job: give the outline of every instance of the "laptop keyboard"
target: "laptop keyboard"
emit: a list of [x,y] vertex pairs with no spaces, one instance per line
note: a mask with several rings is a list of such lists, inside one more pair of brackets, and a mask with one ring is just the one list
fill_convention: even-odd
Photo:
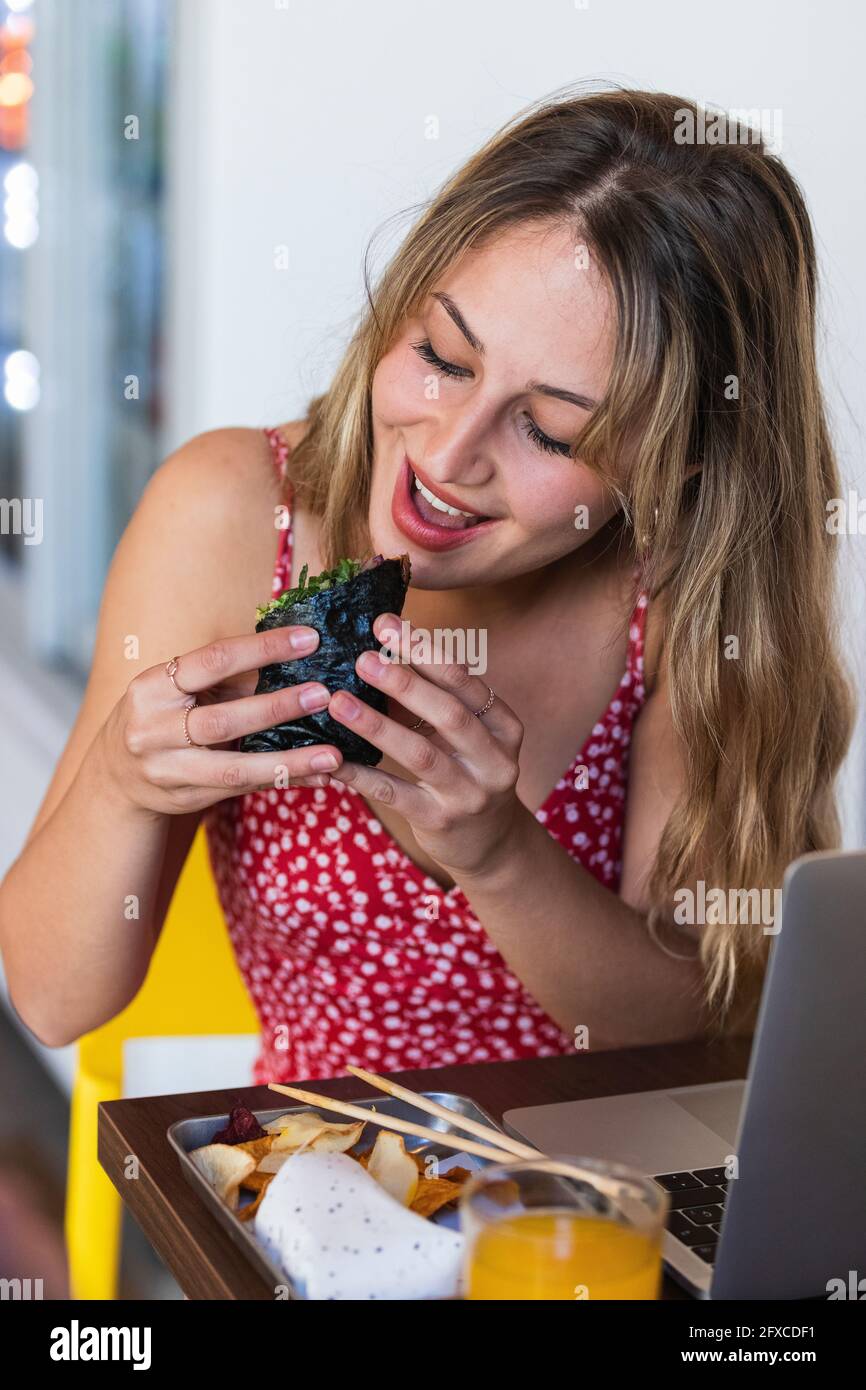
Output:
[[724,1167],[718,1167],[655,1175],[653,1179],[669,1194],[670,1210],[667,1220],[667,1230],[709,1265],[714,1261],[728,1185]]

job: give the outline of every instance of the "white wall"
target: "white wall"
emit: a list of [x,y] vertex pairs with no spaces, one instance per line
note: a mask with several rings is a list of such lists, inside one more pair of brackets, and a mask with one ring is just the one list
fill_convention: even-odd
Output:
[[[865,497],[863,367],[866,356],[866,260],[860,251],[866,207],[859,138],[863,22],[855,0],[735,0],[699,11],[672,0],[589,0],[585,9],[566,0],[445,0],[433,5],[386,0],[179,0],[172,183],[167,450],[202,429],[228,424],[264,424],[301,416],[309,395],[325,388],[362,294],[361,264],[369,237],[389,219],[424,198],[493,130],[525,104],[562,85],[588,76],[669,91],[726,107],[782,110],[782,154],[805,188],[815,221],[825,279],[825,375],[845,476]],[[847,648],[859,664],[866,611],[862,538],[846,547]],[[844,794],[848,844],[866,839],[863,809],[864,742],[862,728],[851,757]],[[274,269],[274,248],[289,246],[289,269]],[[439,118],[439,139],[424,138],[430,115]],[[383,253],[399,234],[402,220],[378,243]]]

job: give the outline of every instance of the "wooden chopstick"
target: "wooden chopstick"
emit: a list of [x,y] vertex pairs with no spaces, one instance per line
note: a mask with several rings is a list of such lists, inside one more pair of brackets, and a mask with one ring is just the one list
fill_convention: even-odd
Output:
[[554,1160],[534,1148],[447,1108],[429,1098],[369,1071],[347,1064],[347,1071],[374,1087],[416,1106],[421,1110],[446,1120],[456,1128],[472,1133],[483,1139],[487,1139],[498,1145],[500,1149],[507,1148],[514,1158],[533,1160],[540,1162],[558,1162],[562,1175],[592,1182],[609,1196],[619,1199],[622,1195],[622,1185],[616,1180],[564,1160]]
[[513,1161],[515,1155],[503,1149],[496,1149],[458,1135],[452,1135],[405,1120],[298,1088],[272,1082],[267,1085],[272,1090],[307,1104],[370,1123],[380,1127],[438,1143],[443,1147],[465,1152],[496,1162]]
[[[437,1143],[442,1147],[475,1155],[496,1163],[513,1163],[517,1156],[501,1147],[497,1149],[460,1135],[439,1131],[374,1110],[334,1099],[327,1096],[274,1082],[269,1082],[269,1089],[312,1106],[328,1110],[390,1130]],[[562,1159],[550,1158],[537,1150],[529,1150],[529,1158],[538,1162],[552,1163],[561,1175],[593,1184],[616,1202],[624,1196],[623,1184],[618,1180]],[[508,1137],[496,1135],[497,1142]],[[414,1097],[417,1104],[417,1093],[408,1092]],[[444,1111],[447,1118],[454,1112]]]
[[462,1115],[421,1094],[414,1092],[400,1084],[358,1067],[347,1065],[347,1071],[370,1085],[411,1104],[423,1111],[446,1121],[456,1129],[464,1131],[503,1149],[507,1149],[514,1157],[538,1160],[541,1156],[538,1150],[497,1131],[491,1127]]

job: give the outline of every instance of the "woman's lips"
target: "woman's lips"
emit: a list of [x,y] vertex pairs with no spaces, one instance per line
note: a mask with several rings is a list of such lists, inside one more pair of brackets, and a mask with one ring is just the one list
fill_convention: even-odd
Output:
[[[427,501],[415,502],[421,496],[414,487],[414,474],[408,460],[405,456],[396,481],[392,502],[392,519],[400,532],[416,544],[428,550],[445,550],[466,544],[496,524],[496,518],[466,525],[461,519],[449,517],[442,513],[442,523],[428,519],[434,510]],[[419,508],[423,505],[425,509],[424,515]]]

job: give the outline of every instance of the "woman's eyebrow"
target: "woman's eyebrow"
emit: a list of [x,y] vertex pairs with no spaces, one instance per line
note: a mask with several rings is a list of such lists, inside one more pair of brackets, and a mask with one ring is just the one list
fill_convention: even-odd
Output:
[[[468,343],[482,357],[485,351],[484,346],[478,337],[469,327],[455,301],[446,293],[433,291],[430,296],[440,303]],[[526,383],[526,391],[540,393],[575,405],[582,409],[591,410],[597,407],[598,401],[585,395],[534,381]]]
[[466,340],[479,356],[483,356],[485,351],[483,344],[467,325],[458,307],[451,297],[445,293],[433,291],[431,297],[440,302]]

